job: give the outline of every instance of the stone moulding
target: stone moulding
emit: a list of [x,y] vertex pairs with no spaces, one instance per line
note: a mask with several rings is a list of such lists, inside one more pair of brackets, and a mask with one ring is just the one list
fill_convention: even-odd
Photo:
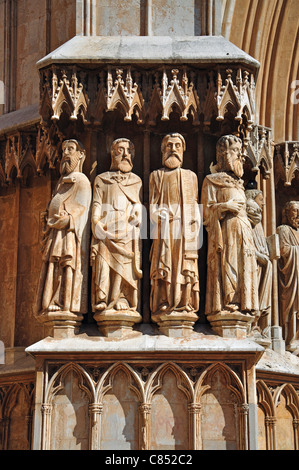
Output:
[[183,64],[190,63],[201,64],[205,67],[209,64],[244,64],[256,73],[260,65],[258,61],[240,49],[222,36],[178,36],[174,37],[166,36],[76,36],[40,60],[37,64],[38,69],[46,67],[54,63],[59,64],[63,63],[68,64],[114,64],[132,63],[157,64]]

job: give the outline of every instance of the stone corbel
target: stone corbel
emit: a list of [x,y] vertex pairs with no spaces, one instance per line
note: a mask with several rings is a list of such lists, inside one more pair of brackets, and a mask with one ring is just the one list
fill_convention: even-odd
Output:
[[275,182],[277,184],[281,179],[284,183],[284,186],[291,186],[292,182],[295,177],[295,173],[299,171],[299,142],[295,141],[286,141],[275,145],[274,156]]

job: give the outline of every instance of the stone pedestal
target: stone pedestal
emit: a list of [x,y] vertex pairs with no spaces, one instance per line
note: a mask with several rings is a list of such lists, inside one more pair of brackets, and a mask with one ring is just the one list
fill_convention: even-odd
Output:
[[166,311],[158,312],[152,315],[152,320],[157,323],[161,332],[167,336],[172,337],[184,337],[192,335],[194,324],[198,320],[198,316],[193,312],[189,312],[185,311],[176,311],[168,312]]
[[83,315],[67,311],[58,311],[52,312],[48,311],[37,317],[40,322],[43,323],[49,333],[49,335],[54,337],[56,339],[70,338],[77,334],[81,325],[83,319]]
[[221,337],[228,338],[245,339],[247,335],[249,325],[251,324],[254,318],[252,315],[247,314],[243,314],[240,312],[223,311],[217,314],[207,317],[210,323],[213,330]]
[[96,320],[99,330],[104,336],[114,338],[122,338],[129,335],[133,332],[133,328],[134,324],[140,323],[142,319],[141,315],[137,311],[133,310],[121,310],[119,311],[111,309],[95,313],[94,318]]
[[282,328],[279,326],[272,326],[271,329],[272,347],[273,351],[274,351],[280,354],[284,354],[285,352],[285,342],[283,339],[282,332]]

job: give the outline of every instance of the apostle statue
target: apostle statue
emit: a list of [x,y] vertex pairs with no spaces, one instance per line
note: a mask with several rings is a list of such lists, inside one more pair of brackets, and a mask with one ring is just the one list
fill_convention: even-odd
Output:
[[281,319],[284,333],[284,337],[287,349],[292,352],[299,350],[299,201],[294,200],[287,203],[284,208],[283,213],[283,224],[276,229],[279,236],[281,257],[278,262],[279,274],[279,288],[282,318]]
[[111,145],[111,164],[110,171],[100,174],[95,178],[91,220],[92,232],[91,256],[92,274],[92,307],[99,326],[103,326],[102,330],[105,334],[109,335],[113,328],[121,327],[132,318],[131,327],[133,323],[141,321],[141,315],[137,312],[139,281],[142,276],[141,268],[140,243],[140,228],[142,216],[141,205],[141,199],[142,183],[140,178],[132,172],[135,149],[133,143],[126,138],[118,138]]
[[235,335],[239,337],[247,336],[247,325],[251,323],[259,309],[256,252],[253,239],[252,228],[246,212],[246,200],[242,177],[243,171],[242,140],[233,135],[224,135],[218,141],[216,147],[216,165],[210,165],[211,174],[205,177],[202,189],[202,199],[204,224],[208,234],[206,303],[205,308],[207,317],[215,331],[222,335]]
[[270,257],[270,251],[262,224],[262,213],[264,205],[265,205],[262,191],[257,189],[250,189],[245,191],[245,193],[247,200],[247,215],[251,223],[253,232],[253,238],[256,250],[258,275],[259,295],[259,313],[255,320],[258,323],[254,326],[259,329],[262,334],[268,335],[271,321],[271,310],[272,288],[272,263]]
[[186,146],[182,135],[175,133],[164,136],[161,146],[163,168],[152,172],[150,176],[149,189],[150,215],[152,230],[152,243],[150,255],[151,264],[150,268],[151,288],[150,304],[153,322],[161,323],[176,318],[185,325],[189,320],[191,329],[197,318],[196,313],[199,307],[198,249],[200,218],[198,199],[198,186],[196,174],[189,170],[182,168],[183,156]]
[[42,253],[43,263],[38,292],[37,304],[38,316],[42,321],[58,318],[65,319],[78,315],[87,313],[87,296],[89,243],[90,225],[91,186],[89,180],[82,172],[83,163],[85,158],[85,151],[81,143],[76,140],[72,139],[62,142],[62,157],[60,165],[60,171],[61,175],[46,211],[42,216],[44,227],[42,245]]

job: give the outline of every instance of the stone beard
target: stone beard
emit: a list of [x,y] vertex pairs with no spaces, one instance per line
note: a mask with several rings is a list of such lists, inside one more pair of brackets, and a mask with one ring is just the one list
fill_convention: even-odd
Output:
[[42,243],[42,254],[43,264],[38,292],[37,305],[38,313],[61,311],[79,313],[87,313],[87,287],[88,265],[88,252],[90,223],[91,186],[89,180],[82,172],[82,166],[85,155],[79,148],[78,142],[73,140],[63,142],[63,154],[61,164],[61,175],[45,214],[45,225]]
[[142,181],[138,176],[131,172],[132,165],[131,156],[131,143],[125,139],[118,139],[112,146],[111,155],[112,159],[111,170],[96,177],[94,184],[94,192],[92,210],[92,229],[93,233],[91,251],[92,279],[92,305],[93,311],[126,310],[136,310],[138,302],[138,281],[142,277],[140,257],[140,243],[141,201]]
[[257,271],[257,267],[252,229],[246,213],[246,199],[242,180],[240,179],[241,141],[234,136],[224,136],[217,143],[217,165],[212,168],[213,173],[205,178],[202,189],[202,197],[204,224],[208,233],[207,279],[206,302],[206,315],[210,316],[222,312],[231,312],[238,311],[242,313],[255,314],[259,309]]
[[155,229],[152,234],[152,245],[150,255],[151,264],[150,268],[151,290],[150,304],[152,313],[179,311],[196,312],[199,307],[198,251],[198,226],[199,222],[198,201],[198,185],[195,173],[181,168],[184,146],[179,133],[164,137],[162,144],[163,163],[164,167],[151,173],[149,186],[150,194],[150,219]]
[[299,348],[299,201],[290,201],[283,210],[283,216],[285,224],[278,227],[277,232],[279,236],[280,248],[281,257],[278,262],[280,302],[281,303],[282,321],[287,350],[293,351]]

